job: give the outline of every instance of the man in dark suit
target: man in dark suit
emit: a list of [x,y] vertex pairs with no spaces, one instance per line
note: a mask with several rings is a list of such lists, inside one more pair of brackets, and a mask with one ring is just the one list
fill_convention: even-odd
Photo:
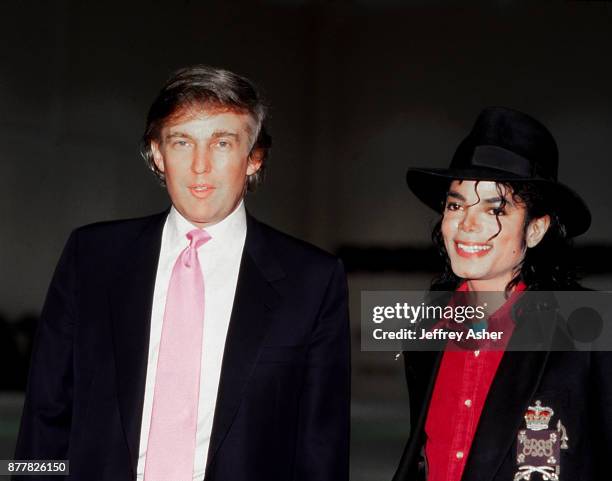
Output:
[[348,480],[349,342],[346,281],[341,263],[329,254],[260,223],[245,212],[243,197],[248,187],[253,189],[260,179],[270,141],[262,126],[265,110],[251,82],[228,71],[201,66],[179,70],[163,88],[149,111],[142,149],[149,166],[166,186],[173,205],[168,211],[146,218],[100,223],[79,228],[72,233],[54,275],[38,327],[15,459],[69,459],[71,480],[224,481]]
[[[411,433],[393,481],[431,481],[586,480],[607,479],[612,445],[612,355],[608,352],[576,352],[549,291],[580,290],[568,265],[569,239],[586,231],[592,221],[587,206],[573,190],[557,181],[558,154],[555,139],[540,122],[518,111],[499,107],[484,109],[469,134],[458,147],[449,169],[410,169],[407,178],[409,187],[421,201],[442,214],[433,236],[446,263],[445,270],[433,285],[433,291],[451,291],[474,297],[498,291],[502,306],[489,316],[488,327],[503,326],[508,339],[497,348],[482,350],[481,345],[458,347],[451,342],[442,345],[439,352],[403,352],[410,399]],[[526,351],[523,340],[538,341],[539,350]],[[433,297],[449,295],[432,291]]]

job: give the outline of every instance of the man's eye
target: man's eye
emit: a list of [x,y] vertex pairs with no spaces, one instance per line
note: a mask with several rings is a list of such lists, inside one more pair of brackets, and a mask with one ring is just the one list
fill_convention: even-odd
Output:
[[460,205],[458,203],[454,202],[448,202],[446,206],[446,209],[450,211],[455,211],[459,209],[460,207]]
[[218,147],[225,149],[229,148],[231,145],[229,141],[225,140],[219,140],[217,143]]
[[177,140],[173,142],[173,146],[178,147],[185,147],[189,145],[189,142],[185,140]]
[[498,216],[505,215],[506,213],[505,209],[501,207],[495,207],[497,208],[493,208],[489,209],[489,213],[492,215]]

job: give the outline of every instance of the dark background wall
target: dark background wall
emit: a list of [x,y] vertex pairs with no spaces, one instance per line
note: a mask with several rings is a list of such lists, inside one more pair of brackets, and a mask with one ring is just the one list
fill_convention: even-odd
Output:
[[[557,138],[561,153],[560,178],[582,194],[593,211],[593,228],[577,242],[591,268],[587,284],[611,289],[607,247],[612,241],[609,188],[612,171],[612,8],[608,2],[478,2],[466,7],[457,2],[342,1],[332,2],[299,0],[202,2],[186,1],[81,2],[62,0],[51,2],[3,2],[0,38],[0,138],[2,170],[0,176],[0,314],[25,350],[28,336],[10,328],[25,319],[33,326],[55,263],[70,230],[81,224],[107,219],[144,215],[164,208],[168,201],[138,155],[138,141],[148,106],[166,77],[177,67],[200,62],[220,66],[245,74],[261,87],[272,108],[269,127],[275,141],[268,183],[247,202],[252,212],[264,221],[332,251],[344,248],[403,248],[413,254],[428,245],[433,216],[405,189],[404,176],[407,166],[444,166],[483,106],[504,105],[527,111],[548,125]],[[356,412],[374,418],[402,397],[401,370],[388,357],[356,352],[354,367]],[[351,270],[352,304],[357,306],[360,288],[425,288],[429,273],[413,273],[398,256],[385,257],[385,272],[364,272],[363,267],[377,262],[375,250],[346,259]],[[355,480],[391,472],[406,428],[390,441],[382,424],[358,424],[356,444],[366,446],[374,438],[389,445],[378,461],[354,465]],[[407,413],[400,407],[384,418],[395,426]],[[5,431],[10,438],[14,423]]]
[[0,35],[0,95],[2,162],[0,204],[2,211],[0,311],[12,319],[25,311],[38,311],[53,267],[68,232],[77,225],[103,219],[142,215],[165,207],[165,197],[139,159],[137,145],[148,105],[169,73],[177,67],[198,62],[222,66],[243,73],[260,85],[271,105],[270,127],[275,141],[268,185],[248,201],[253,212],[266,221],[332,250],[343,244],[427,245],[431,216],[403,186],[405,167],[416,165],[444,166],[483,105],[499,104],[523,109],[542,119],[557,136],[561,153],[561,177],[583,194],[594,213],[593,229],[579,242],[603,243],[612,240],[612,226],[607,220],[609,178],[611,174],[612,82],[612,8],[604,2],[578,2],[527,8],[510,2],[489,2],[487,6],[464,8],[443,5],[399,7],[385,2],[230,2],[211,6],[203,2],[9,2],[3,6],[4,25]]

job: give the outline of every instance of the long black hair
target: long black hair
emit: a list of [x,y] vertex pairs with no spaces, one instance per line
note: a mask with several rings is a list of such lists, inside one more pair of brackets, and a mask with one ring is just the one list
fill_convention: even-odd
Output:
[[[550,219],[550,225],[542,240],[534,247],[527,249],[524,257],[520,264],[516,266],[516,274],[505,287],[507,294],[522,281],[529,290],[572,290],[577,288],[577,274],[572,252],[572,240],[568,238],[565,226],[555,211],[553,198],[545,189],[543,185],[535,182],[498,182],[496,186],[502,202],[497,211],[501,212],[506,203],[504,192],[511,192],[513,201],[525,206],[526,212],[523,235],[524,244],[528,225],[533,219],[548,215]],[[441,229],[442,219],[439,219],[432,232],[432,239],[444,263],[443,272],[432,281],[431,289],[452,291],[457,288],[462,279],[454,274],[444,242]],[[496,216],[499,230],[493,237],[498,236],[502,228],[498,212]],[[474,187],[477,196],[478,180]]]

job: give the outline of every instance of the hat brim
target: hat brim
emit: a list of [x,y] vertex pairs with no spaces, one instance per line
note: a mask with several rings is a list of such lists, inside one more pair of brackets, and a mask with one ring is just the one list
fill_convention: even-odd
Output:
[[477,167],[479,168],[443,169],[434,169],[412,168],[408,170],[406,178],[408,186],[421,201],[438,213],[442,213],[449,186],[452,180],[471,180],[509,182],[515,181],[526,182],[531,182],[541,185],[545,192],[554,199],[555,210],[566,228],[568,237],[575,237],[587,231],[591,223],[591,214],[586,204],[578,194],[562,183],[538,178],[528,178],[491,168]]

